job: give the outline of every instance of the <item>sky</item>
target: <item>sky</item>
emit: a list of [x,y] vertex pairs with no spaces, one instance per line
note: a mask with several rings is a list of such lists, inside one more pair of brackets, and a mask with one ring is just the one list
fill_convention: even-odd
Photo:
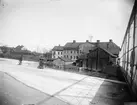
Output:
[[122,46],[121,45],[126,29],[131,12],[133,5],[133,0],[1,0],[0,13],[0,43],[5,44],[11,46],[23,45],[30,50],[50,49],[59,44],[63,46],[68,42],[72,42],[74,39],[78,42],[84,42],[90,39],[90,36],[92,36],[92,41],[94,42],[98,40],[105,42],[110,40],[111,38],[118,46]]

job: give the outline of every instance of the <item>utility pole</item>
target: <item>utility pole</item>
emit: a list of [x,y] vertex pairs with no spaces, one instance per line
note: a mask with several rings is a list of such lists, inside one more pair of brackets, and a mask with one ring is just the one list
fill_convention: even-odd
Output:
[[92,42],[93,36],[91,36],[93,35],[89,36],[89,41]]

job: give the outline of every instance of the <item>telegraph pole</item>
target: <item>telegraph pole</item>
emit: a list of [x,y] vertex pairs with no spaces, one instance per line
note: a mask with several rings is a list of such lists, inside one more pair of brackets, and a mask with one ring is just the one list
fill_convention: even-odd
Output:
[[92,42],[93,36],[91,36],[93,35],[89,36],[89,41]]

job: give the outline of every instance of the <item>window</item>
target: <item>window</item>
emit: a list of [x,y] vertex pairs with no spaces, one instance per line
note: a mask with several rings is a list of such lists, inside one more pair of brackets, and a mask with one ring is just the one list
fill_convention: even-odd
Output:
[[71,52],[72,54],[72,51]]
[[62,56],[62,51],[61,54]]
[[59,56],[59,51],[58,54]]
[[68,54],[67,57],[68,59]]
[[72,59],[72,56],[69,57]]

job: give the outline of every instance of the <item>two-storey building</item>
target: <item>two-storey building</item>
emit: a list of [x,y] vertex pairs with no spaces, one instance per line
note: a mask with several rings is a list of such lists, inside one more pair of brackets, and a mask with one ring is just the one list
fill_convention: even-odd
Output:
[[88,68],[90,70],[100,70],[104,68],[104,67],[110,63],[116,64],[116,62],[120,49],[119,45],[118,47],[111,39],[107,42],[100,42],[100,40],[96,40],[98,41],[93,43],[92,42],[93,46],[89,51],[88,53],[84,53],[80,55],[82,56],[79,56],[78,63],[79,61],[79,66],[81,67]]
[[55,46],[52,50],[52,58],[55,59],[59,57],[63,57],[63,46],[58,45],[60,46]]
[[64,58],[68,58],[74,61],[76,61],[80,55],[84,53],[88,53],[90,49],[91,50],[93,46],[94,48],[94,44],[93,44],[87,40],[85,41],[87,42],[76,42],[74,39],[73,42],[70,42],[66,43],[65,47],[64,45],[63,55],[64,53]]
[[81,52],[79,50],[79,45],[83,43],[78,42],[77,43],[74,39],[73,42],[69,42],[65,44],[63,54],[64,54],[64,58],[68,58],[74,61],[76,60]]

